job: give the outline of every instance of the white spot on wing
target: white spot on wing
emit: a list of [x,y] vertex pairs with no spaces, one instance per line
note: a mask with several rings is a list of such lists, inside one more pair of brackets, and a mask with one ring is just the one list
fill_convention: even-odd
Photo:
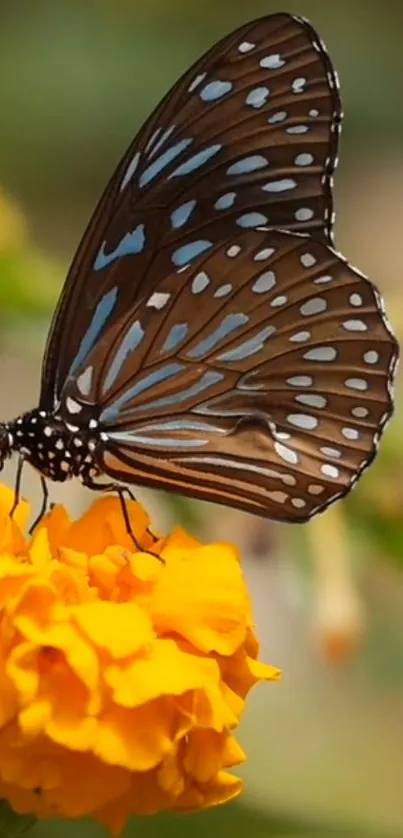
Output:
[[267,271],[258,277],[252,286],[252,291],[258,294],[265,293],[271,290],[275,286],[276,280],[275,275],[273,271]]
[[287,379],[287,384],[294,387],[308,387],[313,385],[313,379],[311,376],[301,375],[297,375],[299,376],[294,376]]
[[194,278],[191,285],[191,289],[193,294],[198,294],[205,290],[206,287],[208,287],[210,280],[207,274],[203,271],[200,271]]
[[146,304],[147,307],[154,308],[160,310],[164,307],[170,298],[171,294],[164,292],[154,292],[148,300]]
[[292,450],[278,441],[274,442],[274,448],[277,454],[286,462],[294,465],[298,463],[298,455]]
[[320,297],[318,298],[313,298],[309,300],[300,307],[300,312],[303,316],[307,316],[319,314],[323,312],[327,309],[327,303],[325,299]]
[[379,357],[380,357],[378,352],[374,350],[370,350],[366,352],[365,352],[363,356],[364,362],[367,364],[375,364],[379,361]]
[[206,73],[205,72],[196,76],[190,84],[188,88],[188,92],[193,92],[205,78],[206,77]]
[[275,250],[276,249],[268,247],[261,250],[256,253],[254,257],[254,261],[261,261],[265,260],[269,258],[274,254]]
[[91,387],[93,371],[93,366],[88,366],[80,375],[77,379],[77,386],[82,395],[86,396],[89,394]]
[[347,378],[344,383],[347,388],[356,390],[361,391],[366,391],[368,388],[368,382],[361,378]]
[[326,463],[321,466],[321,471],[324,475],[325,476],[333,479],[337,479],[339,476],[339,469],[335,466],[331,464]]
[[245,41],[240,44],[238,48],[239,52],[243,53],[247,53],[255,49],[256,44],[246,41]]
[[242,248],[238,245],[232,245],[227,249],[226,253],[228,257],[233,258],[237,256],[240,252]]
[[319,362],[331,362],[335,360],[337,356],[337,351],[334,347],[330,346],[323,346],[310,350],[303,355],[304,360],[311,360]]
[[263,69],[279,69],[285,64],[285,60],[281,58],[280,54],[273,54],[263,58],[259,63]]
[[318,425],[318,421],[316,417],[311,416],[307,414],[288,414],[287,419],[288,423],[298,428],[305,430],[311,430],[315,429]]

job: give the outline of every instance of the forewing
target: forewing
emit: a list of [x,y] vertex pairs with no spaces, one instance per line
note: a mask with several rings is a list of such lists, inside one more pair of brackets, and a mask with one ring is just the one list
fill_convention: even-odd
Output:
[[98,405],[101,440],[98,465],[108,474],[120,480],[165,488],[282,520],[303,521],[346,493],[374,456],[383,427],[392,410],[391,390],[398,346],[386,322],[379,296],[373,285],[330,247],[308,236],[276,231],[247,231],[180,271],[170,274],[131,315],[114,326],[92,352],[75,380],[68,383],[63,394],[62,415],[67,422],[80,422],[81,403]]
[[[330,240],[332,223],[332,178],[336,160],[341,111],[337,80],[324,46],[313,28],[304,19],[279,13],[248,24],[221,40],[177,82],[140,132],[119,165],[102,198],[81,243],[70,270],[53,321],[46,350],[42,378],[41,407],[50,409],[57,403],[65,378],[76,370],[89,350],[115,320],[157,286],[160,279],[228,238],[229,225],[235,230],[262,226],[309,231],[320,239]],[[93,311],[99,311],[94,326]]]

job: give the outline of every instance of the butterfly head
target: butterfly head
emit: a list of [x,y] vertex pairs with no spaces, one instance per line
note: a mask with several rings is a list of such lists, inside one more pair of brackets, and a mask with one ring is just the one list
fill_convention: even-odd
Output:
[[5,460],[11,456],[13,448],[13,437],[7,425],[3,423],[0,423],[0,472],[3,468]]

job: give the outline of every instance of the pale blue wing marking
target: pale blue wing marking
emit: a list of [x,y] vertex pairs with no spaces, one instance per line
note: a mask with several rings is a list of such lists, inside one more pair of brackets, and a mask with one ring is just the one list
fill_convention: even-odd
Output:
[[293,179],[289,178],[285,178],[275,181],[271,181],[266,184],[262,187],[262,191],[279,193],[293,189],[297,186],[297,182]]
[[188,333],[188,326],[185,322],[181,324],[175,324],[171,329],[166,339],[160,352],[160,354],[171,351],[180,345],[185,339]]
[[156,177],[194,141],[189,138],[181,140],[174,145],[170,147],[149,166],[144,170],[139,179],[139,184],[140,188],[144,187]]
[[92,349],[108,318],[115,307],[118,296],[118,288],[114,287],[101,299],[96,308],[94,314],[87,330],[82,340],[77,354],[70,369],[68,377],[73,375],[82,363]]
[[139,321],[137,319],[131,326],[121,343],[119,348],[110,366],[104,381],[102,389],[102,394],[106,393],[114,383],[120,372],[128,356],[140,345],[145,333]]
[[122,409],[144,391],[170,378],[174,377],[185,370],[186,366],[182,364],[174,363],[162,367],[138,381],[130,388],[126,391],[112,404],[103,411],[100,416],[100,422],[107,422],[115,420],[119,415]]
[[245,228],[254,228],[266,224],[268,220],[266,216],[261,213],[257,212],[249,212],[251,213],[246,213],[238,218],[236,222],[238,226]]
[[247,95],[246,100],[246,104],[250,106],[255,108],[259,108],[265,105],[270,94],[269,88],[265,87],[259,87],[254,89]]
[[119,258],[130,255],[141,253],[145,244],[145,231],[144,224],[139,224],[134,231],[125,235],[114,251],[109,254],[105,254],[104,249],[107,242],[103,242],[94,263],[94,270],[101,270]]
[[168,179],[172,179],[173,177],[185,175],[189,174],[198,169],[203,165],[222,149],[222,144],[215,144],[195,154],[182,164],[169,175]]
[[171,217],[171,223],[173,229],[178,229],[185,225],[190,217],[197,203],[197,200],[191,200],[178,207],[172,212]]
[[239,160],[230,166],[227,170],[227,175],[240,175],[255,171],[265,167],[268,165],[268,160],[264,156],[256,154],[248,156]]
[[225,82],[218,80],[211,82],[204,86],[199,95],[202,100],[206,102],[211,102],[221,98],[228,94],[232,90],[233,85],[230,81]]
[[172,259],[173,263],[178,267],[186,265],[202,253],[212,247],[212,242],[207,240],[196,240],[180,247],[173,252]]
[[140,158],[140,152],[137,152],[133,157],[127,168],[120,187],[120,191],[122,192],[131,179],[136,170],[137,170]]
[[148,144],[145,151],[148,151],[148,159],[152,159],[156,153],[171,135],[175,129],[176,125],[172,125],[161,134],[158,140],[157,139],[159,132],[162,130],[159,128],[155,131]]
[[214,208],[218,210],[224,210],[230,208],[235,203],[236,197],[236,192],[228,192],[219,197],[214,204]]
[[150,447],[187,448],[193,448],[200,447],[207,444],[208,439],[182,439],[170,437],[145,436],[134,432],[123,432],[113,432],[107,435],[111,441],[119,443],[120,442],[138,445],[144,445]]
[[213,349],[216,344],[249,321],[249,317],[247,315],[240,313],[226,315],[218,328],[194,347],[187,353],[188,357],[195,358],[199,358]]
[[222,354],[217,357],[217,361],[236,361],[243,360],[263,350],[265,341],[276,332],[276,328],[273,326],[268,326],[248,340],[244,342],[237,347]]
[[[213,371],[208,371],[202,375],[199,381],[184,390],[174,393],[173,394],[156,400],[152,402],[147,403],[147,410],[175,406],[187,400],[198,396],[204,391],[225,378],[224,374]],[[133,408],[133,412],[145,409],[141,406]]]
[[144,433],[145,432],[161,431],[165,432],[172,431],[176,432],[187,431],[195,431],[208,432],[213,431],[222,435],[226,434],[225,429],[219,426],[215,426],[210,423],[200,421],[184,419],[155,422],[142,426],[140,430]]

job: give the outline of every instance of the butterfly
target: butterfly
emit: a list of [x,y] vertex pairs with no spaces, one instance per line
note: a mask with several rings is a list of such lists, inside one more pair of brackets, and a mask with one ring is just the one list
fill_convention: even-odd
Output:
[[283,521],[304,522],[347,493],[372,460],[393,405],[392,386],[399,351],[376,288],[334,249],[332,189],[342,114],[337,77],[322,41],[307,20],[288,14],[275,14],[246,24],[213,46],[174,86],[141,129],[106,188],[72,263],[53,320],[45,351],[38,408],[0,426],[0,464],[14,452],[37,469],[44,479],[63,481],[76,475],[89,488],[114,488],[131,483],[169,490]]

